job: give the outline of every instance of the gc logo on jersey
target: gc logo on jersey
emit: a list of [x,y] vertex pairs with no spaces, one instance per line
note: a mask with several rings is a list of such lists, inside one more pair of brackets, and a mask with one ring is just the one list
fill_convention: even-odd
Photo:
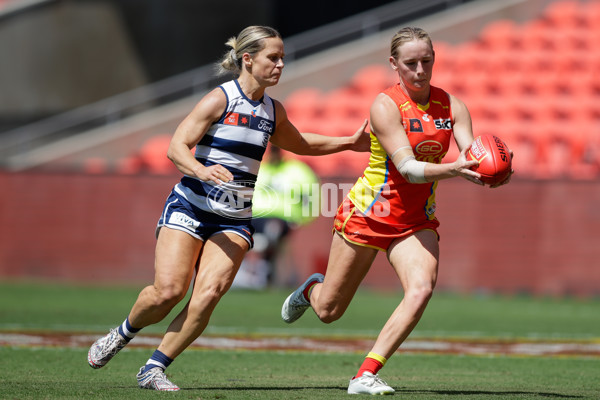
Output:
[[443,148],[442,144],[436,141],[432,140],[425,140],[417,145],[415,148],[416,153],[420,155],[427,156],[436,155],[442,152]]

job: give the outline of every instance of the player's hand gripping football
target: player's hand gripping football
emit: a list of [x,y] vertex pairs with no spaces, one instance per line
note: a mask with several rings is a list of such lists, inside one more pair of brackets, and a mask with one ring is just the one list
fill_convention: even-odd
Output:
[[466,154],[470,148],[468,146],[462,150],[457,159],[454,163],[452,171],[453,175],[462,177],[476,184],[484,186],[484,183],[480,179],[481,175],[478,173],[470,169],[471,168],[478,165],[480,163],[476,160],[467,160]]

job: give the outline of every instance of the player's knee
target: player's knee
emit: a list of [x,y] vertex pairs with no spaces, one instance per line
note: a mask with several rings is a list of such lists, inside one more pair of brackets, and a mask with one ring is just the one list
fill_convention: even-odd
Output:
[[156,295],[155,300],[158,306],[172,307],[181,301],[185,296],[187,289],[180,285],[168,285],[156,290],[157,295]]
[[227,291],[227,288],[220,285],[211,285],[202,288],[196,291],[190,300],[190,308],[195,309],[199,312],[210,310],[214,309],[220,300]]
[[417,287],[412,288],[406,291],[405,297],[418,308],[421,308],[427,305],[433,294],[433,289],[434,291],[433,285],[420,285]]
[[328,324],[336,321],[341,318],[345,310],[337,306],[333,305],[327,305],[322,307],[317,311],[317,315],[320,320],[324,323]]

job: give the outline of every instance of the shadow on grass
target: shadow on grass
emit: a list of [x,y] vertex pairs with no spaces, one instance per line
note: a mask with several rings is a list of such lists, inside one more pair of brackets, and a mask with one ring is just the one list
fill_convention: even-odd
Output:
[[[396,395],[409,394],[428,394],[448,396],[474,396],[478,395],[495,396],[499,398],[503,398],[507,396],[524,396],[522,395],[537,396],[543,398],[570,399],[580,399],[584,396],[545,392],[527,391],[493,391],[471,390],[416,390],[400,389],[396,391]],[[190,390],[233,391],[264,391],[268,392],[273,391],[291,391],[314,390],[329,390],[346,392],[348,387],[330,386],[322,386],[274,387],[272,386],[266,387],[240,386],[238,387],[193,387],[181,388],[181,390]]]
[[182,390],[211,390],[218,391],[216,390],[231,391],[244,391],[248,390],[261,391],[291,391],[314,390],[334,390],[347,391],[347,387],[320,386],[316,386],[288,387],[290,386],[282,387],[277,387],[271,386],[267,387],[251,386],[238,386],[236,387],[193,387],[179,388]]
[[465,396],[474,395],[497,396],[502,399],[505,396],[514,396],[531,395],[546,398],[551,398],[574,399],[583,398],[583,396],[573,395],[567,395],[558,393],[554,393],[530,391],[492,391],[470,390],[399,390],[395,393],[402,394],[400,393],[427,394],[432,394],[448,396]]

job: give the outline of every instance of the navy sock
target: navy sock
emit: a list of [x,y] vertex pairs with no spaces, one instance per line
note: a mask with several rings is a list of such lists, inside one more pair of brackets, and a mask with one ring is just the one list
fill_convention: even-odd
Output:
[[142,329],[140,328],[134,328],[130,325],[128,317],[118,328],[118,333],[128,342],[135,337],[137,333]]
[[155,351],[147,362],[142,372],[144,373],[151,369],[156,367],[160,367],[164,371],[173,361],[173,360],[157,349]]

